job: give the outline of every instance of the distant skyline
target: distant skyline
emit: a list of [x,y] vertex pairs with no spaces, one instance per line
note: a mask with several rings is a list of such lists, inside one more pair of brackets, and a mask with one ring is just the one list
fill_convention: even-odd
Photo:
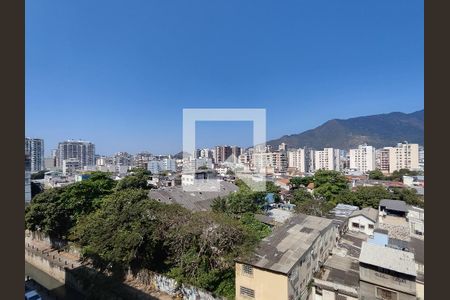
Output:
[[[135,152],[148,151],[157,154],[180,152],[182,147],[182,108],[265,108],[267,112],[267,138],[271,139],[312,129],[331,119],[340,119],[398,111],[408,113],[423,109],[424,47],[423,1],[387,1],[365,2],[353,0],[343,2],[329,1],[289,1],[281,3],[273,1],[246,2],[238,1],[72,1],[26,1],[26,83],[26,136],[44,138],[46,155],[61,141],[68,139],[84,139],[95,143],[97,153],[109,155],[119,151]],[[250,123],[213,123],[197,124],[199,147],[221,144],[250,145],[252,136]]]

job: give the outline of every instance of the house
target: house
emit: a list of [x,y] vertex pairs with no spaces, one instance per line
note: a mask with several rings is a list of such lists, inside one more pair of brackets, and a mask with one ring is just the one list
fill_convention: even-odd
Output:
[[384,199],[380,201],[379,207],[379,211],[382,216],[394,216],[406,218],[406,217],[408,213],[408,207],[404,201],[398,200],[396,200]]
[[416,269],[414,255],[413,253],[371,243],[363,242],[359,259],[360,281],[359,294],[360,292],[360,299],[396,299],[417,300],[416,279],[417,274]]
[[350,231],[361,232],[367,235],[372,236],[374,232],[375,226],[378,222],[378,210],[370,207],[367,207],[360,210],[355,211],[350,215],[348,223],[348,227]]
[[314,274],[324,263],[335,244],[336,229],[331,220],[323,218],[298,214],[289,219],[282,225],[275,228],[271,235],[262,240],[252,256],[246,259],[237,259],[235,271],[236,300],[250,299],[271,300],[306,299],[308,295],[308,286],[312,279]]
[[290,180],[286,178],[281,178],[275,181],[275,185],[281,188],[282,189],[286,190],[290,190]]

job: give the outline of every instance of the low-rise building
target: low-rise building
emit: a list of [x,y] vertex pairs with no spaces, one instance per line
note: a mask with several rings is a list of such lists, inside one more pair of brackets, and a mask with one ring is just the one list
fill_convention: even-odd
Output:
[[367,235],[373,235],[375,227],[378,222],[378,210],[370,207],[367,207],[360,210],[354,211],[349,218],[349,227],[348,225],[349,230],[359,232],[365,233]]
[[335,243],[336,229],[331,220],[323,218],[298,214],[286,221],[282,226],[275,228],[271,235],[262,240],[251,258],[236,260],[236,299],[256,299],[260,300],[287,299],[308,299],[308,286],[312,281],[314,272],[318,271],[320,267],[328,257]]
[[360,279],[360,299],[369,300],[383,299],[416,300],[416,275],[417,277],[414,255],[413,253],[382,246],[371,243],[363,242],[359,259]]
[[405,202],[400,200],[382,199],[379,205],[379,209],[380,215],[385,216],[390,215],[388,216],[406,217],[408,213],[408,207]]
[[418,207],[410,206],[409,208],[407,217],[411,232],[411,235],[415,235],[424,236],[424,209]]

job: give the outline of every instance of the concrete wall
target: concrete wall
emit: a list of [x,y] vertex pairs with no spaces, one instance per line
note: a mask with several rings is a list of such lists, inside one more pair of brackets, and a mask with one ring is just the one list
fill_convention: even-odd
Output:
[[53,262],[45,257],[45,254],[40,253],[40,250],[35,249],[31,249],[25,248],[25,261],[29,263],[42,271],[46,273],[50,276],[62,283],[65,283],[65,279],[66,280],[64,267]]
[[[363,300],[378,300],[381,298],[377,298],[375,292],[376,294],[376,287],[378,286],[383,288],[382,286],[376,285],[369,283],[360,281],[360,299]],[[396,300],[417,300],[416,296],[415,296],[397,291],[397,298],[393,298]]]
[[[210,300],[219,300],[219,297],[215,297],[210,293],[190,285],[180,284],[175,280],[147,270],[143,270],[134,275],[127,273],[127,283],[119,284],[117,290],[111,292],[105,290],[108,300],[123,299],[122,295],[126,295],[135,299],[153,299],[147,292],[157,290],[168,294],[172,296],[177,296],[181,299],[188,300],[195,300],[199,299]],[[94,270],[84,266],[80,268],[85,270],[83,274],[76,268],[72,270],[68,269],[66,271],[64,261],[59,262],[57,258],[53,260],[53,255],[49,256],[41,250],[31,244],[34,239],[42,244],[47,243],[47,248],[52,244],[56,244],[60,246],[66,246],[71,253],[77,254],[80,251],[74,246],[68,247],[64,241],[50,241],[49,237],[43,233],[27,231],[25,235],[25,261],[64,284],[70,285],[74,289],[83,294],[86,292],[83,286],[87,280],[90,286],[92,283],[91,279],[97,277]],[[88,274],[94,274],[93,276]]]
[[[349,218],[348,225],[348,227],[350,231],[366,233],[364,234],[368,235],[373,235],[375,224],[374,222],[368,219],[363,216],[354,216],[356,217]],[[353,223],[359,223],[360,227],[357,227],[353,226]],[[374,227],[370,230],[369,225],[373,225]],[[360,228],[362,226],[364,226],[364,229]]]
[[252,298],[240,295],[240,286],[255,290],[255,299],[261,300],[288,299],[288,278],[286,276],[253,267],[253,275],[248,275],[243,272],[241,263],[236,263],[236,278],[235,282],[236,292],[236,300],[248,300]]
[[394,276],[374,270],[367,268],[360,264],[360,290],[361,296],[370,297],[365,299],[372,299],[372,295],[375,300],[375,287],[377,286],[384,287],[391,290],[398,291],[399,296],[398,300],[407,299],[416,299],[415,295],[416,293],[416,283],[415,278],[413,279],[402,278]]

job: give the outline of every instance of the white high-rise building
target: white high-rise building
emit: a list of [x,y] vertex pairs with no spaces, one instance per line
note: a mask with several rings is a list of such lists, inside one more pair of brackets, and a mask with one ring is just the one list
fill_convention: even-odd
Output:
[[419,170],[419,144],[410,144],[407,142],[402,143],[398,143],[396,147],[390,147],[384,148],[389,150],[389,172],[391,173],[397,170],[404,169],[415,170]]
[[148,170],[153,174],[158,174],[165,171],[175,172],[176,170],[176,160],[171,158],[165,158],[161,160],[152,160],[148,162]]
[[288,159],[288,167],[290,168],[294,168],[303,173],[305,173],[307,169],[306,164],[305,149],[301,148],[293,150],[289,150],[287,153]]
[[25,151],[29,154],[31,166],[30,172],[37,172],[45,169],[44,158],[44,143],[43,139],[31,138],[25,138]]
[[315,160],[314,158],[315,168],[314,166],[315,171],[322,169],[327,170],[332,170],[339,171],[340,169],[340,151],[339,149],[329,148],[324,148],[324,150],[319,150],[315,151]]
[[58,145],[58,153],[59,157],[58,159],[59,167],[61,167],[64,160],[74,159],[78,160],[81,168],[85,166],[95,166],[95,146],[92,142],[84,141],[67,140],[69,141],[60,142]]
[[350,169],[354,169],[360,171],[364,173],[375,170],[376,166],[376,155],[374,146],[363,145],[359,145],[357,149],[350,149]]

